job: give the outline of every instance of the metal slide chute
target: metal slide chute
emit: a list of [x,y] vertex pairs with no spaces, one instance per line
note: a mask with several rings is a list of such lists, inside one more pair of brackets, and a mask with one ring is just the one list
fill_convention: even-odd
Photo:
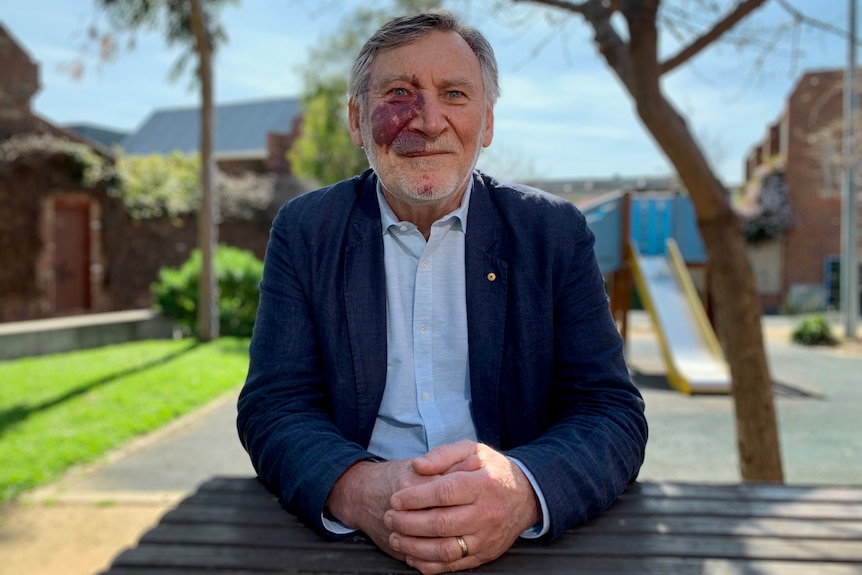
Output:
[[634,243],[629,241],[630,260],[636,288],[652,320],[667,368],[668,380],[673,387],[685,393],[729,393],[731,383],[729,368],[674,238],[667,238],[667,256],[642,256]]

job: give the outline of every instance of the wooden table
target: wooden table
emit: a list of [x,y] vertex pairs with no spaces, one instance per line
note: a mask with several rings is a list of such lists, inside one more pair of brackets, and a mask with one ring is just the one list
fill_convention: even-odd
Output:
[[[573,530],[549,546],[522,541],[496,561],[475,571],[480,573],[738,575],[862,575],[862,487],[794,487],[774,485],[701,485],[658,483],[635,484],[603,515]],[[165,515],[157,526],[143,536],[137,547],[121,553],[105,575],[251,575],[261,573],[302,573],[325,574],[416,573],[409,567],[387,556],[359,537],[343,542],[325,541],[282,509],[276,500],[253,478],[216,478],[205,483],[198,491]]]

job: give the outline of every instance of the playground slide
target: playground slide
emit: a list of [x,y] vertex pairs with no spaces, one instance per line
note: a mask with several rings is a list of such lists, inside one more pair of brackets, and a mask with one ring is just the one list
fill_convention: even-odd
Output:
[[675,388],[685,393],[728,393],[730,389],[730,379],[729,368],[674,240],[667,238],[667,256],[642,256],[635,245],[630,244],[633,275],[638,292],[653,321],[667,368],[669,382]]

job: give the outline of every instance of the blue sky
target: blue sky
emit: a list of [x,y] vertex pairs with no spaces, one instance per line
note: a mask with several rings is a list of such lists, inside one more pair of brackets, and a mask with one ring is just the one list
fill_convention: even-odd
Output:
[[[506,178],[596,178],[669,174],[672,170],[637,118],[632,103],[592,44],[590,29],[579,18],[525,4],[513,6],[499,0],[448,0],[448,7],[485,33],[496,50],[500,67],[502,94],[496,109],[495,141],[479,162],[489,171]],[[846,67],[846,40],[812,28],[802,31],[794,45],[790,33],[778,38],[776,52],[758,69],[756,47],[772,41],[774,29],[789,20],[773,0],[746,22],[744,31],[750,50],[724,44],[706,52],[663,79],[663,87],[704,146],[718,174],[729,186],[741,181],[744,156],[778,117],[792,88],[805,71]],[[114,61],[100,65],[91,53],[84,77],[75,81],[61,69],[79,56],[95,12],[90,0],[0,0],[0,20],[40,66],[42,88],[34,102],[34,112],[57,124],[82,123],[134,131],[154,109],[197,105],[197,97],[185,77],[171,83],[167,73],[177,56],[156,33],[139,34],[134,50],[121,50]],[[230,39],[216,61],[216,98],[220,103],[299,95],[302,89],[300,68],[314,43],[334,33],[342,16],[363,1],[324,2],[312,0],[247,0],[225,10],[222,17]],[[847,0],[790,0],[799,10],[841,28],[846,28]],[[673,39],[663,38],[663,53],[673,52]],[[669,0],[666,4],[698,5],[692,0]]]

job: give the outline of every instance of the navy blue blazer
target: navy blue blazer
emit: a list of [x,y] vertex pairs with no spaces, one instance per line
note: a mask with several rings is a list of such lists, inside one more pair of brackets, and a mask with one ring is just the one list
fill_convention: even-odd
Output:
[[[642,398],[631,382],[623,356],[622,341],[610,315],[602,279],[592,250],[594,238],[580,212],[570,203],[532,188],[503,184],[476,171],[469,209],[465,253],[470,377],[474,419],[479,440],[520,460],[534,475],[549,505],[551,538],[607,508],[636,476],[643,461],[647,432]],[[238,402],[238,432],[262,481],[281,497],[285,507],[324,534],[320,517],[330,490],[350,465],[373,456],[366,451],[384,389],[387,368],[386,317],[382,231],[376,196],[377,177],[370,169],[359,176],[298,197],[282,207],[273,224],[265,260],[259,308],[250,349],[250,368]]]

